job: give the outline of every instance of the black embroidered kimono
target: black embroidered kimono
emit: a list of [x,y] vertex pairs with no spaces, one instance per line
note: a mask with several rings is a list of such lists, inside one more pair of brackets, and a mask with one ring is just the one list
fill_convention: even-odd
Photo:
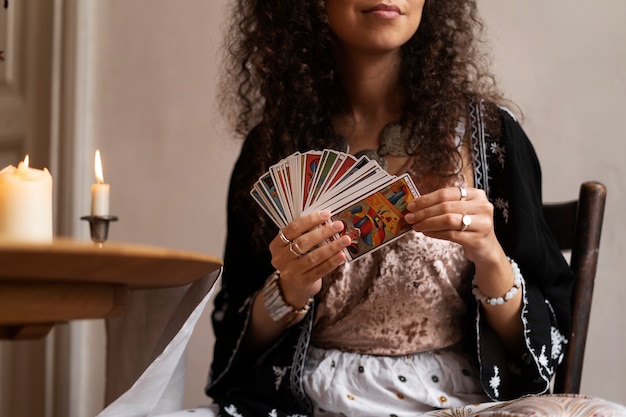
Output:
[[[474,160],[475,186],[484,190],[495,208],[495,232],[507,255],[517,262],[525,281],[522,316],[525,332],[526,353],[514,365],[508,362],[498,339],[481,319],[480,306],[476,305],[476,317],[473,322],[475,342],[471,344],[480,368],[482,385],[487,395],[494,400],[506,400],[529,394],[549,392],[549,382],[562,358],[570,321],[570,297],[573,275],[543,220],[540,167],[534,149],[519,124],[509,112],[497,108],[501,135],[492,137],[486,134],[483,104],[471,104],[469,123]],[[255,226],[250,210],[244,213],[233,209],[234,190],[249,186],[257,178],[250,178],[257,145],[252,134],[246,139],[231,179],[228,216],[228,234],[224,260],[223,286],[216,299],[213,315],[216,344],[210,378],[206,393],[220,405],[221,415],[245,416],[282,415],[286,416],[309,415],[313,410],[301,384],[314,315],[314,307],[302,322],[291,328],[271,347],[259,356],[249,357],[239,350],[240,342],[250,314],[253,297],[273,271],[268,250],[261,255],[252,248],[251,231]],[[287,368],[287,373],[277,380],[276,370]],[[256,206],[251,198],[245,205]]]

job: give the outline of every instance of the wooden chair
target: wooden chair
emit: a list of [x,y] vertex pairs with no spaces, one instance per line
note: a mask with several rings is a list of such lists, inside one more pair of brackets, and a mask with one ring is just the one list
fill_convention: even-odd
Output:
[[581,184],[578,200],[568,202],[544,204],[544,213],[546,221],[562,250],[571,250],[570,266],[575,275],[575,281],[572,297],[572,328],[564,360],[557,370],[554,386],[554,393],[579,393],[585,348],[598,255],[606,196],[606,187],[598,182],[590,181]]

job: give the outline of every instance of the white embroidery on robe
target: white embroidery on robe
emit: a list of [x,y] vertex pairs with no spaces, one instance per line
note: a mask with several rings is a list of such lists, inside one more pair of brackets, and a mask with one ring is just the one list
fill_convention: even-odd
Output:
[[563,360],[563,349],[564,345],[568,343],[567,338],[562,334],[560,332],[555,326],[551,326],[551,334],[552,344],[551,359],[557,359],[559,364]]
[[237,408],[232,404],[224,408],[225,412],[234,417],[243,417],[242,415],[238,413]]
[[508,225],[509,215],[509,208],[508,201],[505,200],[500,197],[498,197],[494,202],[494,206],[498,209],[502,211],[502,216],[506,224],[507,223]]
[[495,155],[496,155],[498,161],[502,169],[504,167],[506,156],[506,149],[495,142],[492,142],[490,146],[491,153]]
[[494,376],[490,378],[489,383],[490,387],[493,389],[495,397],[499,397],[499,388],[501,381],[499,374],[499,368],[496,366],[494,366]]
[[541,352],[538,359],[539,363],[545,368],[548,369],[548,359],[546,355],[546,346],[544,345],[543,344]]
[[283,378],[286,375],[288,367],[281,368],[276,366],[273,366],[273,370],[275,377],[276,375],[275,383],[275,387],[277,391],[278,391]]

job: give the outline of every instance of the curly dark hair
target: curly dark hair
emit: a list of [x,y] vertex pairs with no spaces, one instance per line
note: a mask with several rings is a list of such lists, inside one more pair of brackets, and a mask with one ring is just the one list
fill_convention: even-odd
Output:
[[[254,127],[258,145],[257,177],[281,158],[297,150],[330,148],[345,149],[345,145],[335,132],[330,121],[331,115],[341,114],[346,108],[338,67],[333,51],[336,39],[330,28],[324,0],[295,1],[291,0],[236,0],[232,6],[230,28],[226,35],[226,61],[221,86],[222,104],[239,134],[246,136]],[[449,139],[461,116],[467,113],[468,100],[484,100],[492,103],[503,101],[490,72],[488,55],[480,48],[483,24],[478,15],[476,0],[426,0],[420,25],[416,33],[401,49],[402,60],[400,78],[405,100],[400,123],[412,132],[411,142],[418,158],[421,172],[448,175],[458,160],[458,150]]]

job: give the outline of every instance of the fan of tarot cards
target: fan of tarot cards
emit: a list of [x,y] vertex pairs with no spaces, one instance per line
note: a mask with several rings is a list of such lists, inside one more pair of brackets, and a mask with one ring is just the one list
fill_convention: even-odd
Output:
[[331,212],[331,221],[338,220],[344,222],[344,229],[332,239],[348,234],[352,239],[352,243],[344,250],[349,262],[385,245],[411,230],[411,226],[405,222],[406,205],[420,195],[410,176],[406,173],[400,176],[390,175],[375,161],[363,156],[359,158],[349,154],[332,150],[297,152],[276,163],[256,182],[251,191],[251,195],[277,226],[281,229],[302,215],[316,211],[327,210]]

